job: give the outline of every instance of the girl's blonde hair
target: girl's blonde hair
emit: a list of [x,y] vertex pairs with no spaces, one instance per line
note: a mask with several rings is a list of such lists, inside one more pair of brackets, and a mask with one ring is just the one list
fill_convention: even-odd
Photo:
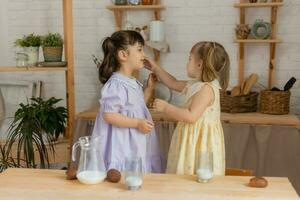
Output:
[[221,87],[225,91],[227,87],[229,82],[229,78],[230,62],[229,57],[226,51],[222,45],[216,42],[209,42],[205,41],[203,42],[199,42],[192,47],[191,52],[195,57],[196,61],[202,60],[203,61],[202,68],[201,81],[206,82],[210,82],[214,80],[214,79],[218,79]]

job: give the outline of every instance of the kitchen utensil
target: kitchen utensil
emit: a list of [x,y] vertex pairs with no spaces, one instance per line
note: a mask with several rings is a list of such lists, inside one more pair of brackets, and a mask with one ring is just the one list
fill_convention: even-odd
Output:
[[250,75],[247,79],[244,87],[242,93],[245,95],[249,94],[252,88],[257,81],[259,77],[258,75],[253,73],[253,74]]
[[293,77],[289,79],[287,83],[286,83],[284,87],[284,91],[287,91],[291,89],[296,81],[297,80]]
[[272,86],[271,91],[280,91],[280,89],[276,87],[273,87]]

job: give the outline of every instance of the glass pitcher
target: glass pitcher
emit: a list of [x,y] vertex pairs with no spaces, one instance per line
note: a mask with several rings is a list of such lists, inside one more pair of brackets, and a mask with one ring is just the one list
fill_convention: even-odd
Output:
[[103,157],[101,151],[101,145],[100,137],[83,136],[85,137],[80,137],[78,141],[73,145],[72,150],[72,160],[75,161],[76,159],[76,153],[77,147],[81,146],[81,151],[80,156],[77,173],[76,176],[79,181],[84,184],[95,184],[103,181],[106,177],[106,171],[105,169]]

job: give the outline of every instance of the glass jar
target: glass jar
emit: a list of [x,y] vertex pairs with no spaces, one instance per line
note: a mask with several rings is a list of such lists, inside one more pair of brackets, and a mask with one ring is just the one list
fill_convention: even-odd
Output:
[[18,52],[16,54],[16,66],[19,67],[26,67],[28,64],[28,55],[26,53]]
[[126,5],[127,4],[127,0],[112,0],[112,3],[116,5]]
[[128,4],[133,5],[139,5],[141,3],[140,0],[128,0]]

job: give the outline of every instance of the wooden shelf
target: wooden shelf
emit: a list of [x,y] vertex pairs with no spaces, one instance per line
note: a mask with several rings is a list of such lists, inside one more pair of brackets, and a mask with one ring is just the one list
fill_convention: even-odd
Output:
[[164,10],[165,8],[166,7],[160,4],[160,0],[157,0],[156,4],[154,5],[135,5],[137,6],[131,5],[110,5],[106,7],[107,9],[112,11],[114,14],[115,18],[116,30],[121,30],[122,26],[123,13],[126,11],[130,10],[134,11],[143,10],[148,10],[153,12],[154,14],[154,19],[156,20],[160,20],[161,16],[160,15],[161,10]]
[[234,4],[234,7],[239,8],[254,7],[276,7],[281,6],[285,3],[281,2],[271,2],[267,3],[238,3]]
[[114,11],[127,10],[164,10],[165,8],[165,6],[159,5],[135,5],[137,6],[131,5],[118,5],[120,6],[114,5],[109,5],[111,6],[107,6],[107,9]]
[[269,49],[269,64],[268,69],[269,67],[268,74],[268,88],[272,88],[273,86],[274,79],[275,75],[275,70],[276,64],[275,60],[276,50],[276,44],[282,42],[282,40],[277,37],[277,15],[279,6],[285,5],[282,1],[280,2],[258,3],[249,3],[244,0],[240,0],[240,2],[234,4],[234,7],[239,8],[240,12],[239,17],[239,24],[246,24],[246,8],[249,7],[259,8],[260,7],[268,7],[271,11],[270,21],[271,29],[271,33],[270,38],[276,38],[274,39],[261,40],[253,39],[249,39],[243,40],[235,39],[235,42],[238,43],[238,53],[239,51],[238,68],[239,72],[238,73],[238,85],[242,85],[244,81],[245,58],[245,44],[264,43],[269,44],[270,48]]
[[75,104],[74,81],[74,65],[73,42],[73,0],[61,0],[62,2],[63,21],[64,43],[64,50],[65,60],[68,60],[67,66],[35,67],[27,67],[5,66],[0,66],[0,72],[46,72],[65,71],[66,99],[66,105],[68,112],[67,124],[66,129],[66,137],[69,138],[71,137],[71,131],[73,130],[75,113]]
[[67,71],[67,67],[0,67],[0,72],[42,72],[51,71],[49,72],[54,71]]
[[281,43],[282,41],[282,39],[268,39],[264,40],[256,39],[235,39],[235,42],[238,43]]

